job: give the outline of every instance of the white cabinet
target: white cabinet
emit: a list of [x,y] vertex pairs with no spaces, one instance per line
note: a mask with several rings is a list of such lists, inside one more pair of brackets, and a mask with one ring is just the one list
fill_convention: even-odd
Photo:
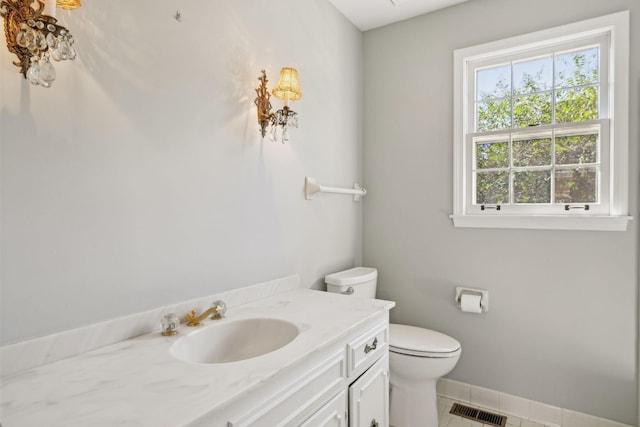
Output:
[[388,353],[388,312],[384,312],[328,346],[313,351],[306,360],[269,381],[261,384],[231,406],[218,412],[214,422],[211,418],[203,419],[201,423],[191,423],[190,427],[218,426],[237,427],[388,427],[389,384]]
[[349,427],[388,427],[389,389],[389,379],[388,354],[386,354],[372,366],[349,387]]
[[246,402],[252,406],[252,411],[241,413],[240,416],[231,418],[227,423],[228,427],[258,427],[297,426],[318,408],[339,391],[344,389],[345,364],[344,351],[338,351],[325,360],[309,369],[302,370],[291,375],[290,380],[280,392],[264,396],[265,398],[262,402],[257,404]]
[[331,400],[319,410],[299,426],[301,427],[347,427],[347,394],[346,390],[342,390]]

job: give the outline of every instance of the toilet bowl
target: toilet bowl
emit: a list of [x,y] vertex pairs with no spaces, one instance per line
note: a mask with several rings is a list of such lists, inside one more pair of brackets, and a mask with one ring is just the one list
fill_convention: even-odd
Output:
[[390,356],[390,424],[396,427],[438,427],[438,418],[436,384],[438,379],[451,371],[457,363],[461,352],[461,347],[458,341],[442,333],[409,325],[390,324],[390,344],[389,348]]
[[[390,424],[395,427],[438,427],[438,419],[436,385],[437,380],[451,371],[455,366],[461,354],[461,346],[458,341],[442,333],[410,325],[391,324],[389,332],[390,400]],[[377,283],[377,272],[376,268],[358,267],[325,276],[328,291],[356,297],[375,298]]]

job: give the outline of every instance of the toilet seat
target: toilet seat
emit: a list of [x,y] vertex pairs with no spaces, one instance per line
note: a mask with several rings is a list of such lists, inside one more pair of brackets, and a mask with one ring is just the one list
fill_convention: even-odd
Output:
[[394,324],[390,324],[389,341],[389,351],[395,353],[418,357],[441,358],[454,357],[459,355],[461,351],[461,346],[459,342],[453,338],[439,332],[423,328],[408,325]]

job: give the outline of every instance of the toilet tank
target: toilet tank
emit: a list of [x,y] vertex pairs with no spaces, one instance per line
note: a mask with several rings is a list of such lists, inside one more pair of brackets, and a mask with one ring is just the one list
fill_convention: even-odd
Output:
[[327,291],[334,293],[341,293],[346,295],[350,295],[367,298],[375,298],[377,282],[377,271],[375,268],[363,267],[358,267],[331,274],[325,276],[325,282],[327,285]]

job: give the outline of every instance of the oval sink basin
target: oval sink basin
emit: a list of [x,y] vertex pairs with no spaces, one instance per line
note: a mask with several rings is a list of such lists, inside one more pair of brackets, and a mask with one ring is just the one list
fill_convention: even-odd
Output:
[[253,318],[234,321],[221,320],[217,323],[195,331],[175,342],[171,348],[172,355],[180,360],[197,363],[226,363],[244,360],[267,354],[284,346],[293,340],[299,333],[298,328],[292,323],[278,319],[266,318]]

